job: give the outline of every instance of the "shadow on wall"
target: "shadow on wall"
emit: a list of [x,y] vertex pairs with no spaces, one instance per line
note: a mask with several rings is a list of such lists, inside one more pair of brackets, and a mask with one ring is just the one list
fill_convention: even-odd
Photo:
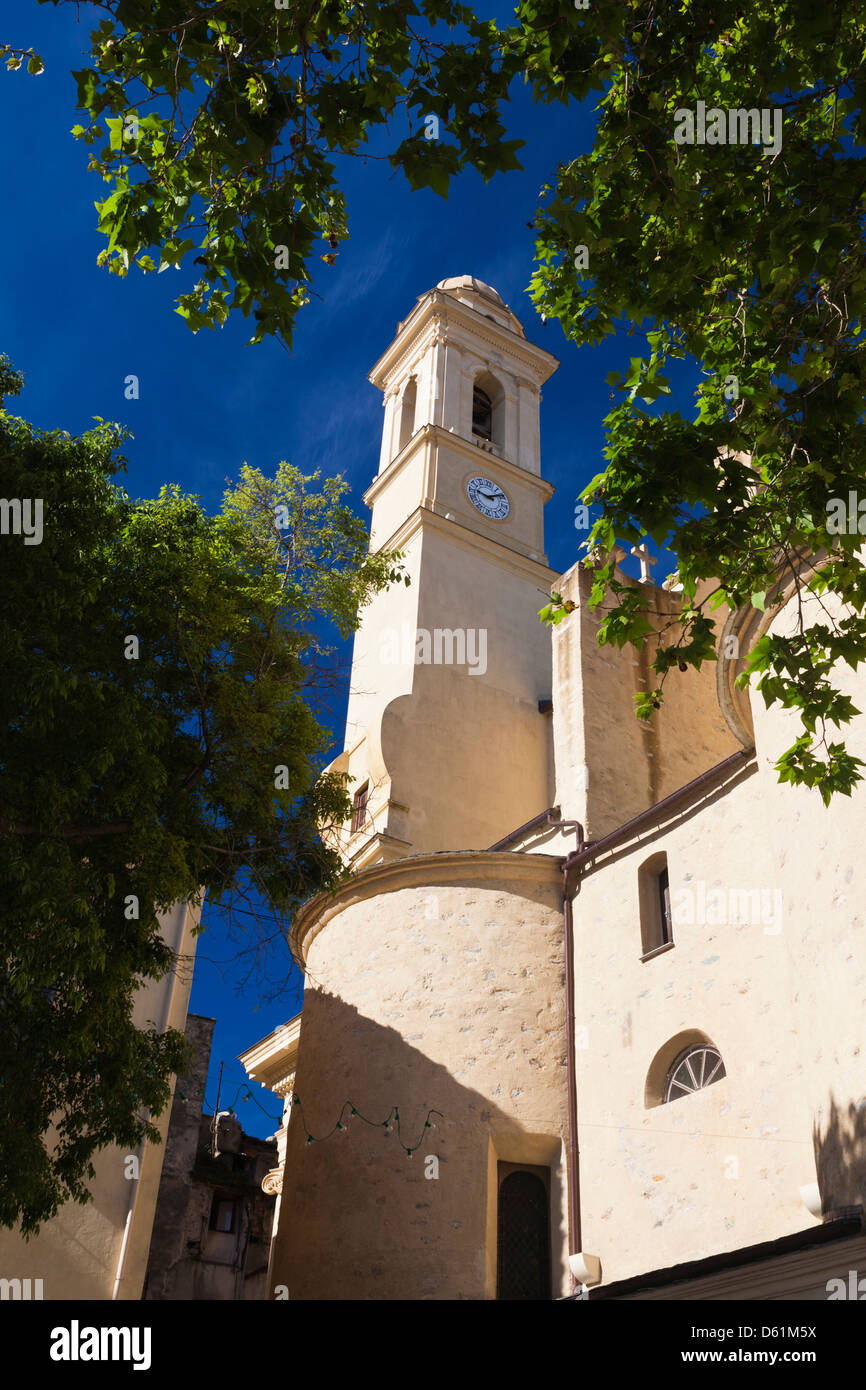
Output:
[[[492,995],[481,1021],[478,1003],[452,997],[442,1001],[419,980],[410,991],[418,1012],[404,1008],[406,1036],[361,1014],[356,1008],[309,982],[294,1090],[303,1107],[292,1107],[272,1283],[286,1286],[291,1300],[400,1300],[496,1298],[497,1163],[550,1167],[550,1285],[554,1298],[560,1293],[567,1246],[563,1188],[566,1091],[566,1063],[561,1011],[540,997],[526,1013],[511,990]],[[316,1138],[333,1129],[347,1100],[380,1126],[374,1129],[346,1111],[347,1129],[319,1143],[308,1143],[304,1123]],[[404,1145],[419,1147],[411,1159],[380,1125],[395,1105],[399,1111]],[[515,1114],[506,1113],[495,1101],[497,1089],[509,1098]],[[423,1129],[430,1109],[441,1111],[433,1129]],[[467,1083],[471,1076],[484,1077],[484,1092]],[[431,1055],[411,1044],[421,1039]]]
[[813,1141],[815,1146],[817,1178],[824,1213],[837,1212],[849,1207],[860,1205],[866,1207],[866,1096],[856,1103],[850,1102],[846,1108],[838,1103],[830,1093],[829,1107],[821,1112],[813,1127]]

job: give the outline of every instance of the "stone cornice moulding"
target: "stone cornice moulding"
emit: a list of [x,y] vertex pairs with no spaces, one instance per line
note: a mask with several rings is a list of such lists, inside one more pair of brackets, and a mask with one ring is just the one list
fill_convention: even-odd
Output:
[[238,1059],[251,1079],[258,1081],[268,1089],[280,1094],[275,1088],[293,1078],[297,1060],[301,1020],[300,1014],[287,1023],[279,1026],[263,1039],[239,1055]]
[[446,535],[457,544],[469,550],[482,549],[487,555],[512,572],[533,580],[547,590],[558,580],[558,576],[544,561],[532,560],[528,554],[509,545],[504,541],[496,540],[472,529],[455,520],[448,520],[428,508],[419,506],[397,529],[381,548],[403,549],[425,526],[428,531],[436,530]]
[[400,351],[395,355],[387,376],[387,385],[373,380],[372,375],[368,379],[382,390],[386,399],[390,396],[401,397],[409,381],[413,379],[418,380],[422,362],[432,347],[441,343],[447,345],[448,339],[439,332],[438,320],[428,321],[420,335],[411,337],[401,344]]
[[424,444],[426,433],[437,427],[428,424],[415,431],[405,445],[394,457],[383,472],[377,474],[362,497],[370,508],[381,490],[381,485],[386,478],[390,483],[414,456],[413,446],[417,444]]
[[295,959],[305,968],[308,948],[331,919],[349,907],[383,894],[408,888],[463,885],[468,882],[500,886],[530,884],[534,887],[545,885],[560,890],[562,881],[562,857],[483,851],[445,851],[432,854],[411,856],[363,869],[331,895],[319,894],[302,907],[295,917],[290,932],[290,948]]
[[[364,868],[372,855],[381,855],[389,862],[395,859],[406,857],[407,851],[411,849],[411,842],[395,836],[386,830],[371,832],[349,855],[348,848],[344,857],[348,862],[347,867],[354,872]],[[386,805],[389,807],[394,804],[389,801]],[[390,704],[385,706],[386,712]]]
[[528,484],[543,494],[545,503],[554,495],[555,487],[543,477],[513,462],[499,454],[488,452],[469,440],[441,426],[427,423],[416,431],[401,451],[391,461],[383,472],[377,475],[363,495],[364,502],[371,508],[385,486],[391,483],[413,456],[413,445],[434,446],[445,446],[462,455],[475,466],[493,459],[508,479],[518,486]]
[[533,344],[523,336],[494,322],[442,291],[430,290],[419,302],[399,327],[394,341],[374,365],[367,378],[382,391],[389,384],[391,376],[398,370],[406,353],[416,346],[419,333],[433,324],[433,332],[442,332],[443,320],[446,327],[463,327],[475,341],[479,339],[522,365],[527,377],[536,379],[539,388],[559,366],[559,361],[551,353]]

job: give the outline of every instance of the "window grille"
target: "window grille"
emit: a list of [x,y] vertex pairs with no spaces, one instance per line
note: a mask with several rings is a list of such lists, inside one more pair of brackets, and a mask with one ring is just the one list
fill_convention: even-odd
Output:
[[550,1267],[549,1202],[545,1183],[534,1173],[518,1170],[507,1175],[500,1184],[498,1196],[498,1299],[539,1301],[551,1298]]

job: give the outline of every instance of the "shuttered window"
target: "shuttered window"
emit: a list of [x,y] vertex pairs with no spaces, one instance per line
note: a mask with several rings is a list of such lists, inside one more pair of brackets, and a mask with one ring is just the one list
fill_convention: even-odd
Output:
[[356,791],[354,798],[351,830],[353,834],[363,828],[366,820],[367,805],[369,790],[369,782]]

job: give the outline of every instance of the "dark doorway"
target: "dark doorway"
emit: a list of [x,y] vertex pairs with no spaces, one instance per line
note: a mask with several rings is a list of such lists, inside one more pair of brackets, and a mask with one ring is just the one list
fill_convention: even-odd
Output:
[[498,1197],[498,1265],[497,1298],[503,1300],[550,1300],[550,1265],[549,1198],[545,1182],[532,1171],[517,1170],[509,1173],[500,1183]]

